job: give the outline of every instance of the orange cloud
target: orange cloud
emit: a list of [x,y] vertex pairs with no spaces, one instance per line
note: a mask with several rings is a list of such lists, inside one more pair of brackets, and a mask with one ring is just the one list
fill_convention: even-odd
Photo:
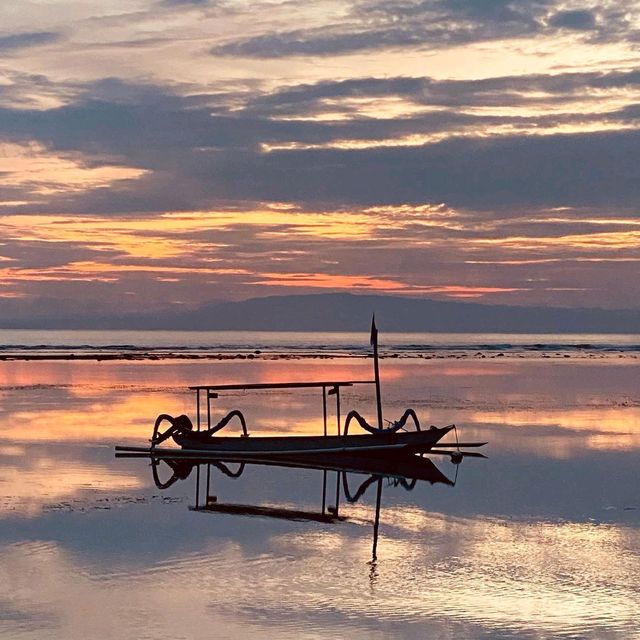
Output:
[[318,273],[266,273],[255,274],[263,279],[251,283],[268,286],[297,287],[305,287],[339,289],[365,289],[389,292],[418,293],[440,293],[457,297],[475,297],[490,293],[522,291],[527,289],[510,287],[492,287],[456,285],[436,285],[432,286],[412,285],[396,280],[380,278],[363,275],[328,274]]
[[3,183],[7,186],[28,186],[36,200],[62,192],[73,192],[108,186],[122,180],[138,179],[148,171],[129,167],[115,165],[94,167],[88,166],[78,154],[63,154],[50,152],[40,143],[20,144],[0,142],[0,171],[3,175]]

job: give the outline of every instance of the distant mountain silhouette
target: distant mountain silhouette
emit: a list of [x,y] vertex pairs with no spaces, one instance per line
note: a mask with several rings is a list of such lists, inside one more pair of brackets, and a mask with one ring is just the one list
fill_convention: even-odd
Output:
[[165,312],[140,315],[66,315],[32,317],[28,320],[3,318],[0,311],[0,328],[111,329],[240,330],[289,331],[366,331],[374,311],[380,328],[385,331],[408,332],[430,331],[437,332],[604,333],[640,333],[640,310],[620,310],[585,308],[525,307],[458,302],[376,295],[357,295],[342,293],[317,294],[263,297],[237,302],[217,302],[189,310],[169,309]]

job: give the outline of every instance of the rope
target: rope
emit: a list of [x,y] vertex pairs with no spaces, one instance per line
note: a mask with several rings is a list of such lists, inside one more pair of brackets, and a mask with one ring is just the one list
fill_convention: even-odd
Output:
[[[454,423],[453,428],[454,432],[456,441],[456,445],[457,451],[451,453],[450,458],[451,462],[457,466],[463,461],[464,455],[460,449],[458,435],[458,431],[456,426]],[[456,471],[456,479],[457,477],[457,469]]]

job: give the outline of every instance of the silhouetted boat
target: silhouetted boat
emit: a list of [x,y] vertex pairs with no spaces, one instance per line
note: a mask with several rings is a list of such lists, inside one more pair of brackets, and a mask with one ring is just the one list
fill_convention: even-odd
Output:
[[[408,408],[399,419],[385,427],[382,412],[378,353],[377,330],[373,319],[371,330],[371,342],[373,349],[374,380],[293,382],[216,385],[202,385],[190,387],[196,394],[196,425],[185,415],[174,417],[163,413],[156,419],[149,449],[116,446],[117,451],[142,452],[156,450],[158,445],[171,438],[181,449],[183,454],[197,456],[203,453],[227,459],[238,455],[249,456],[255,459],[295,456],[342,455],[419,454],[432,452],[451,456],[454,461],[461,460],[460,445],[457,441],[439,447],[455,449],[451,451],[435,451],[434,448],[446,434],[455,429],[454,425],[422,429],[415,411]],[[324,435],[292,436],[262,436],[249,438],[245,417],[239,409],[232,410],[216,424],[212,424],[211,402],[223,391],[293,389],[322,389]],[[375,384],[377,407],[377,426],[372,426],[355,410],[348,412],[343,428],[341,421],[340,388]],[[327,429],[327,395],[335,395],[337,435],[329,435]],[[237,419],[242,429],[242,435],[234,437],[221,437],[214,435],[229,424],[233,419]],[[349,426],[354,421],[366,434],[349,434]],[[416,431],[406,432],[405,426],[410,419]],[[164,432],[159,429],[165,421],[170,425]],[[202,409],[203,395],[206,402],[204,416]],[[465,446],[480,446],[485,443],[472,443]]]
[[414,432],[367,434],[332,436],[284,436],[245,438],[241,437],[212,437],[206,432],[189,431],[173,434],[174,441],[186,451],[205,451],[217,454],[236,455],[240,453],[257,457],[265,456],[270,457],[276,456],[363,453],[373,454],[385,452],[427,453],[453,426]]

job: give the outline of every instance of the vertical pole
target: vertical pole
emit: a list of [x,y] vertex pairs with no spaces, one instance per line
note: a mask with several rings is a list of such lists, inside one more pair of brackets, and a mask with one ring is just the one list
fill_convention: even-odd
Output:
[[198,463],[196,466],[196,496],[195,503],[196,511],[199,507],[200,484],[200,466]]
[[210,480],[211,464],[207,464],[206,486],[205,505],[206,507],[207,505],[209,500],[210,492]]
[[207,390],[207,429],[208,431],[211,427],[211,415],[210,396],[210,392],[208,388]]
[[341,425],[340,394],[340,386],[336,386],[336,411],[337,431],[337,435],[340,436],[341,434]]
[[322,502],[322,512],[323,516],[325,514],[326,506],[326,501],[327,475],[327,471],[325,468],[323,471],[323,481]]
[[197,409],[196,413],[197,415],[197,430],[200,431],[201,425],[200,404],[200,390],[199,387],[196,391],[196,395]]
[[337,470],[336,475],[336,485],[335,508],[335,516],[338,517],[339,513],[340,490],[340,486],[341,472]]
[[379,369],[378,346],[378,331],[375,322],[375,314],[372,318],[371,331],[371,343],[373,346],[374,372],[374,376],[376,391],[377,410],[378,428],[383,429],[382,405],[381,402],[380,376]]
[[324,386],[322,387],[323,403],[323,420],[324,436],[327,436],[327,414],[326,391],[326,387]]
[[374,526],[373,539],[372,560],[374,563],[377,559],[377,551],[378,535],[380,516],[381,501],[382,491],[382,484],[383,480],[381,477],[378,481],[375,513]]

